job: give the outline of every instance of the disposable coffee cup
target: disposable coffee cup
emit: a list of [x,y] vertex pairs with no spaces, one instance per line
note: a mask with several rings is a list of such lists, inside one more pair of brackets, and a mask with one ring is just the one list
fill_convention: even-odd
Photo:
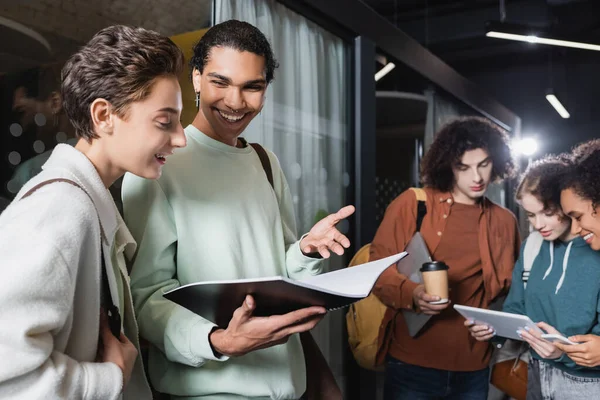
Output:
[[428,304],[444,304],[449,301],[448,290],[448,271],[449,267],[443,262],[439,261],[425,262],[420,269],[426,293],[430,295],[437,296],[441,299],[438,301],[431,302]]

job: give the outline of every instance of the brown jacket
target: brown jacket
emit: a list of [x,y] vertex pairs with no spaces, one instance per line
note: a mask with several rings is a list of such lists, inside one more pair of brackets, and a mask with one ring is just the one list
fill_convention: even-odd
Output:
[[[481,257],[486,306],[499,296],[507,293],[511,283],[512,271],[519,254],[520,240],[516,219],[510,211],[485,198],[482,203],[483,212],[479,222],[479,247]],[[402,251],[415,233],[416,225],[417,199],[412,191],[406,191],[396,198],[389,207],[371,245],[370,260],[381,259]],[[418,285],[399,273],[393,265],[381,275],[372,292],[388,307],[380,331],[378,345],[377,364],[383,363],[394,333],[392,321],[401,309],[413,310],[413,291]],[[425,188],[427,196],[427,213],[423,220],[420,232],[423,236],[431,254],[435,252],[445,229],[446,220],[451,211],[454,201],[452,195],[429,188]]]

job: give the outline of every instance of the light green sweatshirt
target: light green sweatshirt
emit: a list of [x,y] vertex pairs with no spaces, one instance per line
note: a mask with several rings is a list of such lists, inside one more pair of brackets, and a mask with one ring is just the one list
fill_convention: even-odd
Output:
[[141,336],[152,343],[149,359],[149,378],[157,390],[187,399],[230,399],[249,398],[298,399],[305,390],[306,378],[303,354],[298,335],[293,336],[286,344],[257,351],[236,358],[216,357],[209,344],[208,336],[214,324],[164,298],[162,293],[179,286],[199,281],[282,275],[297,279],[322,272],[320,260],[307,257],[301,253],[297,239],[291,194],[276,156],[268,151],[273,171],[275,191],[271,188],[259,159],[252,147],[236,148],[210,138],[191,125],[186,128],[187,146],[168,158],[159,181],[146,180],[127,173],[122,188],[125,220],[138,244],[138,250],[131,274],[131,285]]

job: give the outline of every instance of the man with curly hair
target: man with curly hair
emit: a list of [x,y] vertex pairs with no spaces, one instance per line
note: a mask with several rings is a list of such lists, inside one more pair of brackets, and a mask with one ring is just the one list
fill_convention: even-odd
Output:
[[[379,338],[378,363],[385,363],[386,371],[384,395],[385,400],[414,399],[461,399],[486,400],[488,392],[489,362],[493,348],[487,343],[477,342],[464,327],[464,319],[451,307],[451,303],[486,308],[499,297],[506,294],[510,286],[512,270],[519,252],[520,241],[516,219],[512,213],[483,196],[489,184],[512,176],[515,168],[508,143],[508,136],[499,128],[483,118],[470,117],[452,121],[442,128],[422,161],[421,177],[425,187],[427,212],[422,222],[421,232],[434,260],[443,261],[449,266],[450,301],[439,305],[440,298],[426,293],[423,285],[417,284],[398,272],[394,266],[385,271],[375,285],[374,293],[387,307]],[[417,200],[412,190],[403,193],[390,204],[372,243],[370,255],[372,260],[380,259],[403,250],[416,231]],[[401,309],[433,316],[415,337],[410,337]]]

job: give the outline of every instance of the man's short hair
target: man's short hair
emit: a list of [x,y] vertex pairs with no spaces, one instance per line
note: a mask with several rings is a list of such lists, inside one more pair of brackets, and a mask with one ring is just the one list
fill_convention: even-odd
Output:
[[487,119],[476,117],[464,117],[445,124],[437,134],[434,141],[422,160],[421,167],[421,180],[425,185],[441,191],[448,192],[453,189],[455,182],[453,167],[457,165],[466,151],[478,149],[484,149],[492,159],[493,166],[492,173],[492,181],[499,181],[513,176],[516,171],[516,165],[511,153],[508,136],[505,131]]
[[211,51],[214,47],[231,48],[241,52],[249,52],[265,58],[265,78],[268,85],[274,78],[274,71],[279,66],[274,56],[272,48],[269,42],[263,33],[256,27],[246,22],[235,20],[229,20],[214,26],[207,31],[193,49],[193,56],[190,62],[190,71],[196,69],[202,74],[205,66],[210,59]]
[[163,76],[178,76],[183,69],[184,59],[182,52],[170,39],[156,32],[144,29],[118,25],[102,29],[82,48],[69,59],[62,70],[62,81],[61,92],[66,113],[75,129],[77,136],[89,140],[99,137],[94,131],[90,113],[90,106],[97,98],[102,98],[110,102],[114,112],[121,118],[125,118],[130,104],[145,99],[149,94],[156,79]]

